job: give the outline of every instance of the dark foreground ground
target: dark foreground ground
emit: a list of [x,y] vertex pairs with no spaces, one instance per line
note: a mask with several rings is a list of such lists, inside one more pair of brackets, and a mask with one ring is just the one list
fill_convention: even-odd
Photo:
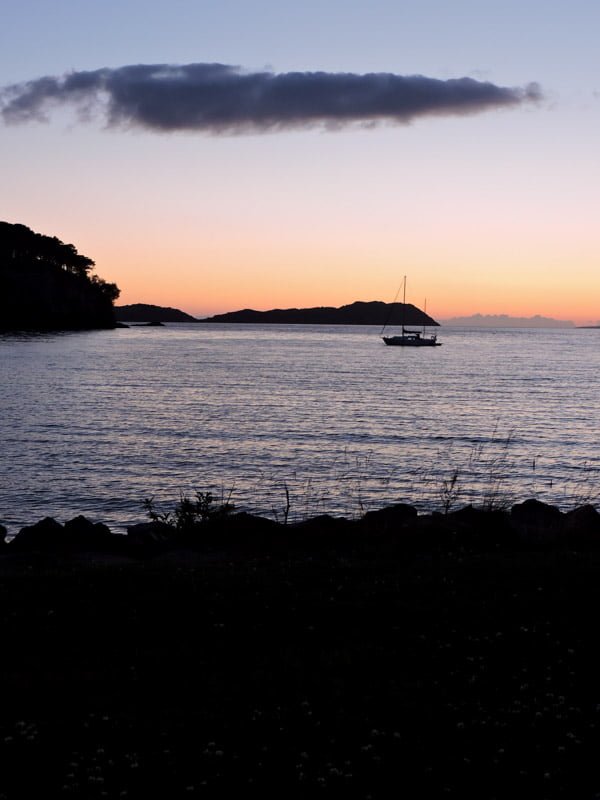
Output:
[[391,534],[371,541],[299,546],[252,550],[252,546],[171,551],[144,558],[123,555],[6,553],[0,557],[1,680],[0,745],[0,798],[74,797],[95,798],[263,797],[298,798],[478,797],[600,798],[600,551],[558,546],[509,546],[481,550],[456,546],[406,550]]

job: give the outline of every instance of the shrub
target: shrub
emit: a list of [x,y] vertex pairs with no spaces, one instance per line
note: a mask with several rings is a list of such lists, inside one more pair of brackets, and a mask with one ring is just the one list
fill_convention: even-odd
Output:
[[165,523],[179,531],[186,532],[197,528],[210,520],[218,519],[226,516],[234,511],[235,507],[228,499],[216,505],[211,492],[202,492],[196,491],[193,499],[181,493],[179,502],[174,506],[172,511],[164,512],[158,511],[154,502],[154,498],[148,498],[144,500],[143,507],[148,516],[152,521]]

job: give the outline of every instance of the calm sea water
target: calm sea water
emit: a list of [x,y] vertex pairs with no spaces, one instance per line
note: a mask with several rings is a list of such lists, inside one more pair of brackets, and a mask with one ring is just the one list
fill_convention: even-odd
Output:
[[0,337],[0,520],[11,532],[48,514],[64,520],[81,513],[119,529],[145,517],[140,504],[148,496],[169,508],[181,493],[210,490],[245,509],[281,518],[289,489],[291,520],[323,512],[350,515],[398,501],[412,502],[424,510],[442,506],[444,484],[456,475],[452,500],[459,504],[494,498],[502,502],[534,496],[567,508],[600,497],[600,330],[494,330],[440,329],[442,347],[420,349],[384,347],[377,328],[318,326],[227,326],[198,324],[99,332]]

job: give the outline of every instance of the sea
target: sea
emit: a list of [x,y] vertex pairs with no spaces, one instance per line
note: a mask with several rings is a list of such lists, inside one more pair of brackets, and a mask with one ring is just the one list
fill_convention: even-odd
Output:
[[320,514],[353,517],[398,502],[414,504],[420,511],[451,510],[470,503],[499,509],[533,496],[566,509],[600,501],[600,329],[476,329],[443,327],[437,330],[441,348],[385,347],[375,326],[169,324],[163,327],[136,327],[107,331],[0,335],[0,521],[12,534],[48,515],[63,522],[81,513],[121,534],[131,524],[145,520],[144,500],[152,498],[157,510],[169,512],[182,497],[210,491],[216,505],[227,501],[242,510],[292,522]]

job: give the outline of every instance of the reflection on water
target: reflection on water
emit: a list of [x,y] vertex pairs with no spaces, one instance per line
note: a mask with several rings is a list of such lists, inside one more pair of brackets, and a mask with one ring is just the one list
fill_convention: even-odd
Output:
[[0,519],[12,529],[49,514],[64,520],[80,512],[117,527],[142,518],[141,501],[149,496],[171,504],[181,491],[206,490],[230,494],[237,506],[277,516],[285,505],[285,486],[290,490],[291,518],[322,512],[352,514],[395,501],[415,502],[422,508],[441,507],[444,484],[456,471],[457,503],[507,500],[534,496],[566,506],[595,498],[600,463],[595,442],[600,416],[598,330],[440,330],[441,348],[386,348],[372,327],[222,326],[200,324],[84,333],[0,336]]

